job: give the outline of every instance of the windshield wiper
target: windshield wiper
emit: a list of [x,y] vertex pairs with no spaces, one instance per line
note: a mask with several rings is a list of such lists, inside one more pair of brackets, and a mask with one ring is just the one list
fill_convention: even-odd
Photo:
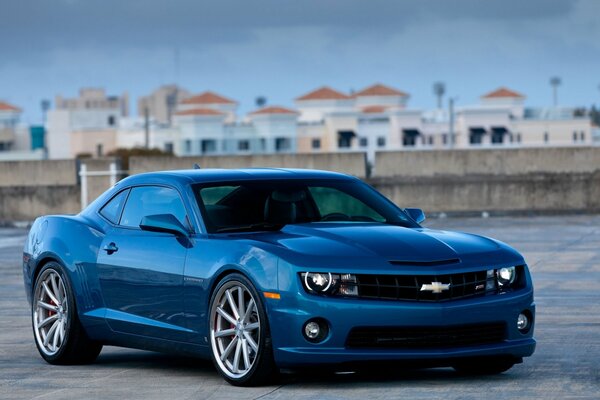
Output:
[[286,225],[281,223],[277,224],[273,223],[262,222],[243,226],[238,226],[218,228],[215,232],[220,233],[224,232],[251,231],[279,231]]

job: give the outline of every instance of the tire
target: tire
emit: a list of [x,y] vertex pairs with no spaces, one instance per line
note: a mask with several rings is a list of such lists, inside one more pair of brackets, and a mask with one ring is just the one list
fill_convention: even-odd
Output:
[[226,381],[235,386],[257,386],[273,382],[278,378],[279,372],[274,361],[269,326],[263,300],[250,281],[241,274],[236,273],[225,276],[218,284],[211,295],[209,318],[209,334],[213,361],[217,369]]
[[458,373],[466,375],[494,375],[502,373],[512,368],[516,362],[516,360],[509,358],[490,357],[488,358],[465,360],[452,366]]
[[103,345],[89,339],[78,318],[73,289],[62,267],[57,262],[50,262],[41,269],[35,281],[32,300],[32,325],[35,343],[40,354],[44,360],[51,364],[67,365],[72,364],[84,364],[93,362],[101,351]]

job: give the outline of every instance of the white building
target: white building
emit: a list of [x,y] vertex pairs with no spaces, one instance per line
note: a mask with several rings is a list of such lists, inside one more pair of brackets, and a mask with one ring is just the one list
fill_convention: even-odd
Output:
[[56,108],[47,112],[46,133],[48,153],[48,157],[52,159],[72,158],[84,154],[95,156],[101,156],[117,148],[117,133],[121,118],[128,117],[128,97],[126,93],[122,96],[106,96],[104,89],[81,89],[79,98],[65,99],[59,96],[56,97]]
[[268,107],[253,112],[243,119],[239,121],[236,114],[237,102],[212,92],[205,92],[198,95],[187,98],[180,103],[178,110],[174,117],[174,128],[180,132],[179,141],[174,148],[175,154],[183,155],[272,153],[279,152],[296,152],[297,115],[295,111],[276,106]]
[[475,148],[499,146],[551,146],[588,145],[592,143],[591,124],[589,118],[576,115],[574,108],[537,108],[525,107],[525,96],[506,88],[500,88],[481,97],[480,104],[456,108],[451,128],[448,110],[423,110],[407,108],[409,94],[380,84],[376,84],[351,95],[326,87],[317,89],[296,99],[296,104],[300,113],[298,136],[298,152],[367,151],[369,160],[373,160],[376,151],[424,148]]

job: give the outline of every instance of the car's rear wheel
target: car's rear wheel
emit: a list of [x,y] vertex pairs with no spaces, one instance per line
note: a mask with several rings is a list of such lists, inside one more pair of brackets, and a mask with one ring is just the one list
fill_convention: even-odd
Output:
[[213,293],[210,306],[210,338],[213,360],[221,375],[231,384],[241,386],[254,386],[268,383],[277,378],[278,372],[273,358],[272,347],[268,322],[263,302],[253,285],[247,278],[239,274],[232,274],[223,278],[219,283]]
[[517,360],[510,358],[496,357],[472,359],[462,361],[453,365],[453,368],[459,373],[467,375],[493,375],[502,373],[513,367]]
[[102,349],[102,345],[89,339],[84,330],[78,318],[74,298],[74,294],[69,282],[61,266],[54,261],[45,265],[37,276],[34,287],[32,306],[32,323],[36,345],[41,356],[48,362],[52,364],[79,364],[93,362]]

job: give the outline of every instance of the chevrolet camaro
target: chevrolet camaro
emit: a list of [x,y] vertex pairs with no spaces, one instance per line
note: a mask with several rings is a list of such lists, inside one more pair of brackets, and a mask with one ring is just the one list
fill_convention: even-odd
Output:
[[400,208],[356,177],[325,171],[278,169],[206,170],[146,173],[122,179],[77,215],[42,216],[34,221],[24,247],[23,270],[26,293],[31,306],[34,340],[41,357],[51,364],[92,363],[105,345],[173,352],[211,358],[223,378],[235,385],[259,385],[273,380],[281,370],[320,366],[344,370],[362,365],[387,365],[391,369],[401,364],[452,367],[463,373],[502,373],[534,352],[536,343],[533,337],[535,310],[532,281],[524,257],[500,241],[476,235],[423,228],[424,213],[418,208]]

